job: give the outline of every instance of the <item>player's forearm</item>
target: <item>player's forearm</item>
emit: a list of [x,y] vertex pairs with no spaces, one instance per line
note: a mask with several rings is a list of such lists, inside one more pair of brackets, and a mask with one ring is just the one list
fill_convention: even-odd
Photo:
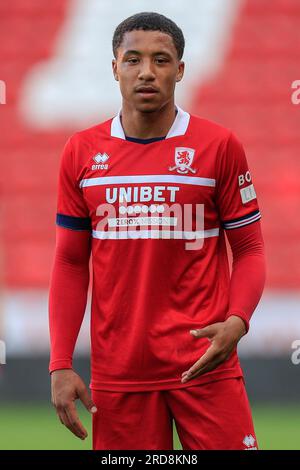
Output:
[[57,257],[55,261],[53,270],[49,296],[49,322],[51,349],[49,371],[53,370],[72,367],[72,359],[73,353],[84,315],[86,307],[87,296],[89,280],[89,269],[88,265],[84,267],[74,266],[64,262]]
[[230,286],[229,307],[227,317],[234,315],[241,317],[245,323],[248,332],[249,326],[249,322],[254,311],[262,295],[265,283],[266,275],[266,265],[264,245],[261,230],[260,222],[256,222],[236,230],[228,231],[227,235],[230,242],[233,254],[233,259],[232,272]]
[[[50,284],[49,299],[49,318],[50,340],[50,361],[49,368],[50,372],[57,369],[72,368],[72,358],[77,338],[80,330],[86,307],[89,282],[89,261],[88,250],[83,255],[81,250],[80,255],[77,259],[74,251],[73,253],[65,249],[64,245],[58,235],[59,242],[56,251]],[[68,242],[73,242],[70,238]],[[85,235],[79,235],[80,238]]]

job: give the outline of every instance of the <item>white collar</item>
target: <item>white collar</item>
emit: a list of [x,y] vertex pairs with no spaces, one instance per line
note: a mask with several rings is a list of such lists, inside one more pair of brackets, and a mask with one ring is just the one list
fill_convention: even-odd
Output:
[[[178,112],[177,113],[173,123],[166,136],[166,139],[172,137],[184,135],[187,129],[189,122],[190,118],[190,114],[188,112],[184,111],[177,105],[175,105]],[[121,107],[118,113],[112,120],[111,125],[111,136],[120,138],[126,140],[120,117],[122,108]]]

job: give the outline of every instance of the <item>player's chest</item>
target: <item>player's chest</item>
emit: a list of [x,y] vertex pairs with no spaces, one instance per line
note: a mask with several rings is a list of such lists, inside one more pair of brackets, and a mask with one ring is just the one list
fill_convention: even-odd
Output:
[[163,142],[158,145],[148,144],[136,144],[111,147],[100,146],[90,150],[90,156],[83,167],[79,183],[86,201],[91,211],[95,210],[101,205],[123,206],[122,210],[133,214],[137,211],[151,211],[156,212],[163,209],[158,206],[175,204],[180,205],[201,203],[206,204],[211,203],[215,191],[216,181],[214,175],[214,168],[213,159],[209,158],[204,148],[200,149],[196,148],[189,143],[178,142],[173,145],[167,145]]

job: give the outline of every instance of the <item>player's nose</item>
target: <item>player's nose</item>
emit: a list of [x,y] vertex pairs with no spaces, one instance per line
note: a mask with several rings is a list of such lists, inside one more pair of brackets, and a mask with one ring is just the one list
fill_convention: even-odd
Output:
[[155,79],[155,74],[153,69],[153,65],[150,60],[145,60],[141,62],[139,72],[139,78],[144,81],[151,80]]

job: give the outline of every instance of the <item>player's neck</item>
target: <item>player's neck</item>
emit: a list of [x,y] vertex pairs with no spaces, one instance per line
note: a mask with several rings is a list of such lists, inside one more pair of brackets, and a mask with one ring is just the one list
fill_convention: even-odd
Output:
[[123,102],[120,118],[124,132],[126,136],[144,139],[166,136],[174,121],[176,116],[176,111],[174,102],[168,104],[159,110],[151,113],[141,112],[135,109],[130,108]]

